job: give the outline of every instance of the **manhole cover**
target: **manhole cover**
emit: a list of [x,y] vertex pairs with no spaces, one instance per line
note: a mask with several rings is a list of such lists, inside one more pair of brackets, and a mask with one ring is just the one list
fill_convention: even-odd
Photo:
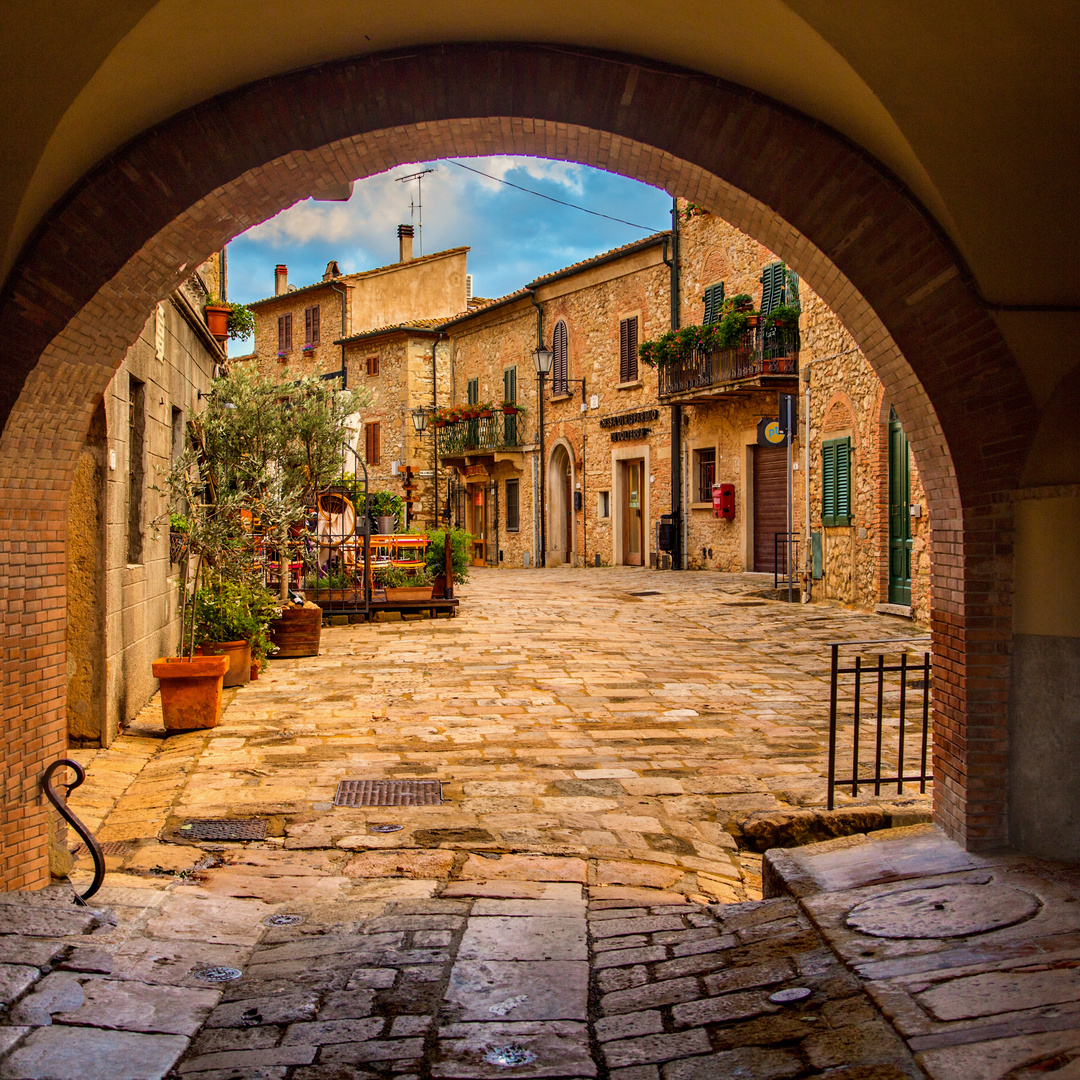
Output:
[[265,925],[275,927],[296,925],[303,922],[303,916],[295,914],[286,914],[276,914],[266,917],[263,921]]
[[179,832],[185,839],[241,841],[266,839],[266,821],[259,819],[196,819],[185,822],[180,828]]
[[394,833],[403,829],[402,824],[384,823],[373,823],[368,825],[368,829],[369,833],[375,833],[379,834]]
[[661,591],[651,590],[643,591],[631,592],[627,595],[638,597],[662,595]]
[[193,974],[196,979],[209,982],[223,982],[232,981],[241,977],[243,973],[238,969],[232,967],[216,966],[197,970]]
[[871,936],[896,939],[949,938],[984,933],[1027,920],[1038,912],[1040,903],[1033,895],[1011,886],[992,883],[986,884],[959,883],[892,893],[871,899],[853,908],[846,918],[847,925],[857,931]]
[[437,780],[417,780],[376,779],[372,780],[344,780],[339,782],[333,803],[338,806],[393,806],[438,805],[442,803],[441,782]]
[[[127,854],[135,847],[130,841],[107,841],[98,844],[104,855],[115,856],[122,856]],[[80,843],[70,852],[74,857],[81,857],[89,855],[89,849],[84,843]]]
[[803,987],[793,987],[774,992],[769,996],[768,1000],[773,1003],[778,1004],[789,1004],[798,1002],[804,1000],[810,996],[812,992],[809,988]]

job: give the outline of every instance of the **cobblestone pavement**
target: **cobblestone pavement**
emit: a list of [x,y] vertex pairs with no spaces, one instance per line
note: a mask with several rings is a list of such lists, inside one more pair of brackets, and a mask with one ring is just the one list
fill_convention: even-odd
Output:
[[[109,847],[107,882],[89,909],[72,906],[70,887],[0,897],[0,1080],[323,1080],[527,1077],[615,1080],[710,1080],[723,1077],[852,1080],[1028,1080],[1075,1075],[1080,884],[1074,874],[1018,858],[969,856],[928,826],[853,837],[766,856],[771,899],[761,900],[761,857],[737,848],[747,816],[823,801],[827,639],[902,636],[905,625],[833,609],[759,602],[760,578],[625,570],[477,573],[460,619],[328,628],[320,658],[277,662],[260,681],[234,694],[217,730],[165,738],[154,701],[108,751],[75,751],[89,775],[71,803]],[[441,779],[445,801],[435,806],[332,807],[337,781],[365,777]],[[268,826],[264,841],[187,841],[183,826],[190,818],[257,818]],[[893,815],[918,817],[926,803],[914,799]],[[549,595],[529,599],[539,580]]]
[[[90,776],[72,803],[111,850],[110,871],[139,874],[190,869],[206,851],[177,845],[187,818],[258,817],[268,819],[270,837],[258,859],[226,850],[218,890],[280,899],[284,883],[267,893],[266,875],[281,876],[274,850],[319,853],[288,858],[306,876],[323,875],[325,895],[362,895],[365,882],[390,876],[416,879],[417,896],[444,879],[513,876],[523,864],[554,880],[673,889],[701,901],[737,902],[758,897],[760,858],[736,849],[740,823],[754,813],[825,803],[829,639],[902,636],[913,629],[896,618],[763,600],[753,594],[772,582],[769,575],[678,574],[624,569],[473,572],[459,618],[326,628],[320,657],[272,662],[268,673],[236,695],[217,730],[163,739],[158,703],[152,702],[110,750],[76,752]],[[441,781],[445,801],[436,807],[333,808],[337,782],[358,777],[429,777]],[[925,818],[929,801],[914,794],[905,811]]]

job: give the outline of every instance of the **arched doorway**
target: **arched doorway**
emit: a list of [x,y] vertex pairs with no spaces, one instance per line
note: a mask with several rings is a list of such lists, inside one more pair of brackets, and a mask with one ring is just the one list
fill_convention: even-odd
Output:
[[[840,316],[877,372],[903,421],[924,478],[935,538],[933,627],[936,653],[936,808],[941,824],[973,846],[1000,843],[1006,836],[1005,702],[1009,696],[1010,564],[1007,554],[986,559],[967,554],[968,537],[984,549],[1007,551],[1012,543],[1008,493],[1016,486],[1036,416],[1028,388],[955,253],[911,195],[867,155],[824,127],[741,87],[634,58],[507,44],[449,46],[335,63],[241,88],[165,122],[95,169],[56,209],[14,271],[0,303],[6,333],[4,378],[0,384],[0,577],[9,582],[5,608],[11,647],[4,693],[4,884],[10,888],[47,881],[45,814],[36,793],[37,776],[64,748],[64,595],[64,524],[67,494],[95,401],[156,300],[176,286],[188,270],[236,234],[314,191],[408,162],[456,154],[516,153],[582,161],[656,184],[718,213],[783,257]],[[987,430],[996,434],[993,453],[982,452]]]
[[564,439],[560,439],[551,450],[546,471],[547,485],[547,566],[575,565],[576,545],[573,498],[575,469],[571,449]]

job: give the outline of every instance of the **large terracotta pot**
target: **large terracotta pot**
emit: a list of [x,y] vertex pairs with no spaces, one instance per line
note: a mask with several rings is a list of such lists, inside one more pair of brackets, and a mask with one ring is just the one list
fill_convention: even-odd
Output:
[[305,606],[289,605],[283,608],[282,617],[270,623],[270,636],[279,650],[271,655],[273,659],[296,657],[315,656],[319,655],[322,618],[322,610],[317,606],[309,608]]
[[239,641],[211,643],[205,642],[196,650],[196,654],[202,656],[225,655],[230,663],[222,684],[226,687],[235,687],[245,685],[250,681],[251,655],[251,647],[249,642],[241,640]]
[[220,340],[228,338],[228,320],[232,309],[227,305],[206,305],[205,311],[207,326],[212,336]]
[[179,732],[212,728],[219,723],[221,714],[223,678],[229,665],[228,657],[220,655],[188,658],[160,658],[152,664],[153,676],[159,680],[164,725],[167,732]]

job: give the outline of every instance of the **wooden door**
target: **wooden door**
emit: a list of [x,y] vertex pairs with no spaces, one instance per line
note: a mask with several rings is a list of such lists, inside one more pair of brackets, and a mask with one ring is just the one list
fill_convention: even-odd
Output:
[[[776,568],[776,534],[787,532],[787,448],[755,446],[753,468],[754,568],[756,572],[774,572]],[[781,552],[780,565],[783,569],[783,553]]]
[[912,543],[910,509],[910,458],[908,442],[895,413],[891,413],[889,435],[889,603],[906,606],[911,605],[911,561]]
[[482,566],[486,564],[485,552],[486,530],[486,503],[484,486],[474,485],[468,488],[468,495],[470,515],[470,531],[473,537],[473,557],[472,562],[474,566]]
[[622,507],[623,513],[623,561],[625,565],[644,565],[644,462],[641,458],[622,462],[623,476]]

